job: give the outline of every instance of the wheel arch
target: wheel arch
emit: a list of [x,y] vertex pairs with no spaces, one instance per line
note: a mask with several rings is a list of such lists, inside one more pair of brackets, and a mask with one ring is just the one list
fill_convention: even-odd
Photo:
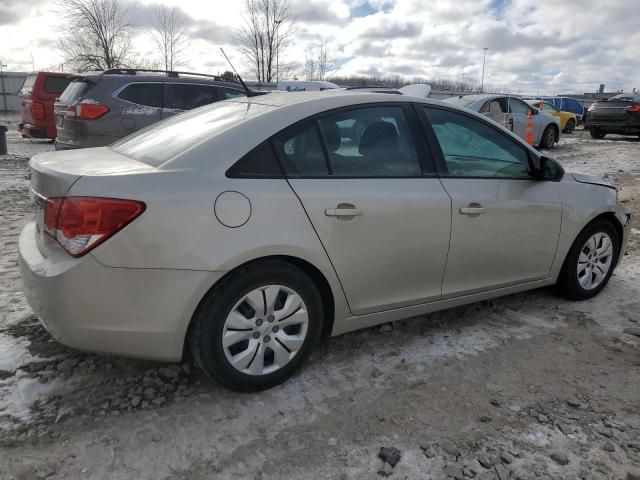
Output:
[[272,260],[277,260],[288,263],[298,268],[309,276],[318,289],[322,300],[324,312],[324,319],[322,329],[322,338],[324,339],[330,336],[333,329],[335,318],[335,297],[330,284],[326,277],[320,269],[307,260],[295,256],[287,255],[270,255],[252,259],[236,266],[227,272],[208,288],[198,303],[191,316],[183,340],[183,359],[190,356],[189,347],[189,339],[194,319],[202,303],[211,290],[226,279],[230,275],[238,270],[254,264]]
[[588,222],[578,231],[564,257],[561,269],[559,274],[560,276],[565,269],[567,260],[574,245],[579,236],[589,227],[598,222],[604,220],[610,223],[616,231],[618,245],[618,256],[622,255],[621,248],[624,238],[623,239],[624,233],[623,226],[614,212],[608,211],[597,215]]

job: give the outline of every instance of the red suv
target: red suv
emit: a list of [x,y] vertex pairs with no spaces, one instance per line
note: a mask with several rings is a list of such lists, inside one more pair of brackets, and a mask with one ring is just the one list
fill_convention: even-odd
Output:
[[66,88],[73,79],[73,75],[68,73],[48,72],[39,72],[28,75],[19,93],[21,104],[21,121],[18,125],[18,129],[23,137],[56,139],[57,134],[53,107],[55,101]]

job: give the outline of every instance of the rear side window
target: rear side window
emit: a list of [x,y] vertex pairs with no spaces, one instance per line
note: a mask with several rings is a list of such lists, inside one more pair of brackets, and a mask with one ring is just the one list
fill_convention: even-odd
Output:
[[32,92],[33,87],[35,83],[36,77],[36,75],[28,75],[25,80],[21,89],[19,93],[21,95],[30,95]]
[[188,84],[177,84],[167,83],[165,86],[165,103],[164,107],[167,108],[182,110],[189,110],[209,104],[220,100],[216,87],[206,85]]
[[274,144],[288,175],[313,177],[329,175],[348,177],[404,177],[421,175],[421,169],[411,131],[402,108],[394,106],[350,109],[324,116],[318,120],[308,122],[304,128],[286,131],[276,137]]
[[118,94],[118,98],[135,104],[161,108],[163,104],[162,95],[163,91],[161,83],[136,83],[128,85]]
[[67,105],[71,105],[78,100],[89,90],[90,86],[88,82],[84,80],[73,80],[63,92],[59,99],[60,102]]
[[44,86],[45,91],[49,93],[59,94],[63,92],[71,82],[73,78],[66,77],[50,76],[45,79]]
[[233,166],[227,172],[227,177],[234,178],[282,178],[283,174],[272,148],[270,142],[267,141],[255,148],[249,153],[243,157]]

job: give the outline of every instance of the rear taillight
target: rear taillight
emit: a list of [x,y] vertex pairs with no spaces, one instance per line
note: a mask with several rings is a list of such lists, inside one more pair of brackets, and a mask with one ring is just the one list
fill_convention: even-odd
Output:
[[82,101],[68,108],[65,114],[66,118],[74,119],[91,120],[96,119],[101,117],[110,111],[108,107],[97,102]]
[[45,111],[44,106],[42,103],[36,102],[32,102],[31,107],[32,117],[33,115],[34,120],[40,120],[44,119],[45,115]]
[[74,257],[80,257],[91,250],[123,228],[145,211],[145,204],[139,201],[93,197],[63,197],[47,199],[45,203],[44,220],[44,227],[45,233],[55,239],[65,251]]
[[640,112],[640,104],[635,104],[635,105],[628,109],[628,112]]

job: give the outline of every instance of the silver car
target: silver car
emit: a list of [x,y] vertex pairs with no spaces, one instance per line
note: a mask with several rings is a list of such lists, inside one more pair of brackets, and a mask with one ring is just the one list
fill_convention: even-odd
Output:
[[18,245],[26,298],[48,331],[62,343],[79,349],[169,361],[178,361],[188,349],[209,376],[233,390],[260,390],[283,382],[302,365],[320,338],[476,301],[554,284],[571,299],[586,299],[603,290],[624,250],[631,222],[611,184],[597,177],[566,173],[557,162],[533,150],[510,131],[478,114],[443,102],[400,95],[339,92],[309,92],[227,100],[178,115],[136,133],[108,147],[41,154],[30,160],[32,197],[37,206],[37,217],[24,228]]
[[552,148],[560,139],[561,123],[557,117],[534,108],[529,105],[520,98],[506,95],[486,94],[478,94],[447,98],[446,102],[473,110],[503,125],[521,138],[526,140],[526,134],[529,110],[532,115],[532,129],[533,145],[546,149]]

